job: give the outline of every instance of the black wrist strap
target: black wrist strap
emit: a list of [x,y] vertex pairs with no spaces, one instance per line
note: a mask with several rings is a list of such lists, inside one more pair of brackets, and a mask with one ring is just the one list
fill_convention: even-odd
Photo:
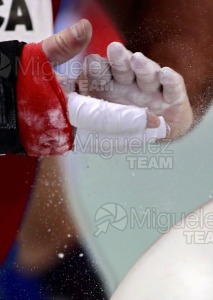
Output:
[[0,42],[0,154],[14,153],[19,154],[24,154],[25,152],[21,144],[19,136],[18,127],[17,113],[16,96],[16,86],[18,67],[19,63],[19,58],[21,54],[22,47],[26,44],[16,41],[10,41],[6,42]]

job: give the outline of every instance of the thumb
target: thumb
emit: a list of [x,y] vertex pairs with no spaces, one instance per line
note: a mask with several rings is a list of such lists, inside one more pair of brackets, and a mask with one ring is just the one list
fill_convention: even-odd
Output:
[[70,28],[68,28],[44,40],[42,46],[44,52],[47,57],[51,63],[55,66],[63,63],[71,59],[85,49],[88,45],[91,39],[92,35],[92,27],[89,21],[85,19],[83,19]]

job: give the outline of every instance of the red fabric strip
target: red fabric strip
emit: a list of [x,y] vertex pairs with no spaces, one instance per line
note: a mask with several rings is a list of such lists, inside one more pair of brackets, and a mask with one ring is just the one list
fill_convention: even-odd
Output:
[[53,70],[42,49],[42,43],[37,44],[34,43],[24,46],[20,60],[20,64],[18,73],[17,92],[18,119],[21,142],[28,155],[33,156],[45,156],[65,153],[72,148],[73,140],[72,127],[68,119],[66,99],[64,94],[56,78]]
[[62,1],[59,0],[52,0],[52,6],[53,12],[53,16],[54,22],[57,16],[58,11],[60,6],[60,2]]
[[110,43],[115,41],[122,42],[123,42],[123,40],[111,18],[107,13],[103,7],[97,2],[99,1],[90,1],[86,6],[85,12],[84,13],[82,17],[86,18],[87,19],[91,22],[93,29],[93,36],[90,44],[87,50],[87,53],[97,53],[101,56],[106,57],[106,51],[107,47]]

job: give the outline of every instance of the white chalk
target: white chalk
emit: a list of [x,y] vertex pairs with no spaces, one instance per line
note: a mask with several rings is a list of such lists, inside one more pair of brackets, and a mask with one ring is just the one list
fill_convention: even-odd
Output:
[[121,43],[117,42],[112,42],[107,48],[107,55],[112,69],[112,73],[115,79],[118,83],[125,84],[130,84],[134,81],[135,77],[135,75],[131,68],[130,63],[132,55],[132,53],[125,48]]
[[160,86],[160,83],[157,74],[160,69],[160,67],[158,64],[144,56],[141,52],[137,52],[133,54],[131,61],[131,66],[133,71],[135,72],[138,85],[142,92],[150,94],[157,92]]

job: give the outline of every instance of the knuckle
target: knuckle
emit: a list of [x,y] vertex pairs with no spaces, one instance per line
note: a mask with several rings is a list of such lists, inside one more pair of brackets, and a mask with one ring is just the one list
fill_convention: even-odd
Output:
[[59,34],[56,34],[55,37],[55,41],[60,50],[65,54],[68,54],[69,49],[65,41],[64,40],[63,36],[60,32]]

